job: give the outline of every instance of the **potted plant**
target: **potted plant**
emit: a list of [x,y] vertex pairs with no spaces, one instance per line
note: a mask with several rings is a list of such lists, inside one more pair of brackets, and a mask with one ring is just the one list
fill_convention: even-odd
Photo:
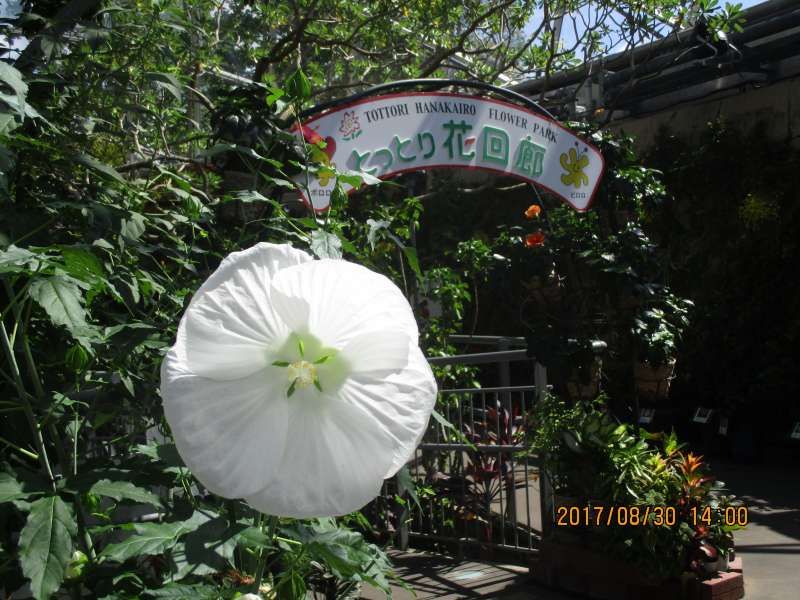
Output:
[[[589,507],[592,516],[615,507],[626,507],[626,518],[647,518],[647,524],[635,527],[624,526],[616,516],[600,526],[587,522],[556,527],[544,542],[552,556],[537,567],[544,578],[553,583],[579,592],[584,591],[573,586],[567,572],[575,573],[578,580],[591,571],[591,578],[617,588],[609,598],[633,594],[637,597],[686,597],[685,585],[697,578],[727,567],[725,563],[733,544],[732,527],[725,524],[725,508],[732,506],[730,499],[720,495],[722,484],[715,482],[702,458],[684,450],[674,434],[653,434],[616,421],[606,408],[604,396],[597,400],[569,405],[553,397],[545,398],[533,413],[531,426],[531,451],[540,455],[554,489],[557,520],[560,516],[559,506]],[[557,560],[561,557],[581,557],[579,565]],[[662,511],[650,512],[647,507],[662,507]]]
[[649,400],[660,400],[667,396],[675,368],[676,345],[684,328],[688,325],[688,313],[693,305],[689,300],[678,298],[665,288],[658,290],[659,299],[658,303],[652,302],[640,310],[634,319],[631,332],[634,338],[636,349],[634,367],[634,377],[638,394],[641,398]]

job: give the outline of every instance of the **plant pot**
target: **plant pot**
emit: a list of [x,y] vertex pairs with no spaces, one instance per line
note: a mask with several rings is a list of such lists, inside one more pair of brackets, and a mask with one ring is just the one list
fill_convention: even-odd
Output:
[[668,394],[676,363],[675,359],[672,359],[665,364],[654,366],[646,362],[639,362],[634,364],[634,376],[637,392],[641,398],[653,401],[662,400],[666,398]]
[[596,398],[600,390],[600,384],[601,366],[598,362],[594,362],[581,368],[590,370],[588,383],[585,378],[581,378],[578,369],[573,369],[566,383],[567,392],[572,400],[590,400]]
[[721,553],[717,561],[717,571],[724,572],[728,572],[729,562],[729,556],[725,553]]
[[545,312],[551,312],[552,307],[561,305],[563,296],[562,291],[562,287],[557,277],[536,277],[530,282],[524,285],[528,293],[528,301],[540,311]]
[[[720,564],[721,558],[718,558],[717,560],[705,562],[702,563],[702,569],[703,573],[707,574],[712,575],[716,573],[722,569],[719,568]],[[725,562],[725,570],[727,570],[727,559]]]

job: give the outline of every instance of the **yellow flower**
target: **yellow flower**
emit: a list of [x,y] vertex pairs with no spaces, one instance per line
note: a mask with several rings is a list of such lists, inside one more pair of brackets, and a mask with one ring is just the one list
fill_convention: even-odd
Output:
[[589,159],[587,155],[583,154],[578,158],[575,148],[571,148],[568,154],[563,152],[560,156],[560,163],[566,173],[561,175],[561,180],[564,185],[573,185],[576,189],[584,185],[588,185],[589,181],[588,176],[582,171],[589,165]]

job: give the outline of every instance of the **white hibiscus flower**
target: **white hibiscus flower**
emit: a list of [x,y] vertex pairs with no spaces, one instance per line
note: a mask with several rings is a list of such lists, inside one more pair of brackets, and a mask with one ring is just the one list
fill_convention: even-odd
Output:
[[181,456],[197,478],[212,492],[228,498],[245,498],[254,508],[271,515],[301,517],[342,515],[358,509],[377,495],[384,479],[395,474],[410,457],[423,435],[435,401],[436,385],[430,368],[418,346],[418,329],[409,305],[400,290],[388,279],[361,266],[341,260],[318,260],[290,246],[263,243],[228,256],[195,294],[180,323],[176,342],[162,364],[161,389],[165,412]]

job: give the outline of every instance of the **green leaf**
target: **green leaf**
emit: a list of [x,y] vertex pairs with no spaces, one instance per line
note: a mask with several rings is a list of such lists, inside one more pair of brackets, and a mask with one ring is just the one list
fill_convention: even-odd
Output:
[[269,90],[270,93],[267,96],[265,100],[268,106],[273,106],[279,99],[285,95],[285,93],[282,89],[270,87]]
[[200,525],[186,535],[180,543],[173,548],[171,555],[177,568],[174,575],[175,579],[181,579],[190,575],[200,576],[223,571],[231,566],[238,539],[242,531],[246,529],[246,525],[240,524],[230,525],[226,517],[213,516],[217,513],[197,513],[186,523],[203,521]]
[[202,583],[192,584],[185,584],[171,583],[166,586],[153,590],[147,590],[143,593],[148,597],[155,598],[161,598],[177,600],[185,600],[189,599],[198,600],[215,600],[221,597],[221,595],[217,588]]
[[145,217],[139,213],[131,212],[126,219],[121,220],[120,231],[121,235],[130,240],[134,241],[140,238],[145,231],[147,221]]
[[28,91],[28,87],[22,78],[22,74],[17,69],[5,62],[0,61],[0,80],[11,88],[17,95],[22,97],[23,100]]
[[179,102],[183,102],[183,95],[181,89],[182,85],[178,79],[173,75],[169,73],[157,72],[151,72],[146,74],[147,78],[161,88],[169,93]]
[[390,226],[390,222],[386,220],[379,220],[367,219],[367,224],[369,228],[367,236],[368,243],[369,243],[372,250],[374,251],[378,234],[381,230],[386,229]]
[[24,478],[20,480],[11,473],[5,472],[0,472],[0,504],[8,502],[14,502],[20,500],[26,500],[33,496],[43,494],[47,491],[44,487],[44,482],[30,481]]
[[112,481],[108,479],[103,479],[94,484],[90,489],[89,493],[100,496],[104,496],[112,498],[117,501],[128,500],[140,503],[150,504],[157,507],[161,507],[161,502],[158,496],[154,493],[137,486],[130,482],[126,481]]
[[307,77],[301,69],[297,68],[288,78],[284,87],[289,95],[296,99],[305,100],[311,96],[311,84]]
[[408,246],[403,246],[402,250],[410,267],[420,281],[423,277],[420,268],[417,256],[416,249],[412,247]]
[[61,252],[64,259],[64,264],[67,272],[75,278],[90,284],[95,283],[98,279],[102,279],[104,275],[102,264],[98,258],[88,250],[78,247],[62,247]]
[[145,555],[155,555],[160,554],[173,547],[180,536],[188,532],[187,525],[183,522],[175,522],[171,523],[143,523],[134,525],[134,534],[121,542],[108,545],[99,557],[119,562],[123,562],[130,558]]
[[4,61],[0,61],[0,81],[10,87],[16,95],[17,106],[21,116],[24,116],[24,109],[28,88],[27,84],[23,81],[21,73],[15,68]]
[[361,534],[337,525],[334,519],[326,518],[306,524],[298,524],[282,529],[289,535],[302,542],[304,550],[312,560],[325,564],[337,578],[354,581],[367,581],[383,589],[389,589],[384,575],[392,568],[387,557],[379,548],[366,542]]
[[340,209],[346,205],[348,200],[348,196],[343,187],[341,182],[337,180],[336,184],[331,192],[330,201],[331,206]]
[[368,185],[374,185],[382,183],[386,184],[387,183],[376,177],[364,171],[354,171],[348,170],[338,172],[337,177],[342,183],[346,183],[356,188],[360,187],[361,183]]
[[75,161],[91,169],[121,182],[125,182],[125,180],[120,173],[110,166],[87,154],[82,153],[75,156]]
[[18,499],[25,499],[28,495],[23,491],[22,484],[17,481],[15,477],[8,473],[0,472],[0,504],[7,502],[11,502]]
[[432,413],[432,417],[444,428],[449,430],[456,431],[455,426],[439,413],[435,409]]
[[342,258],[341,241],[336,235],[320,229],[312,231],[311,238],[311,249],[318,258],[325,258],[338,259]]
[[301,574],[292,569],[282,574],[277,583],[276,589],[277,597],[287,600],[301,600],[305,598],[306,594],[306,588],[305,581]]
[[76,334],[87,328],[86,315],[83,305],[83,297],[79,287],[74,279],[58,275],[33,280],[28,290],[29,296],[44,309],[54,324],[66,326],[72,333]]
[[274,548],[271,538],[263,531],[259,528],[255,527],[249,527],[240,532],[237,538],[237,542],[241,545],[250,548]]
[[412,478],[409,470],[407,466],[403,466],[396,474],[398,489],[398,493],[402,496],[404,492],[408,492],[409,496],[420,510],[422,509],[416,490],[416,486]]
[[77,527],[70,507],[57,496],[50,496],[33,502],[25,525],[20,535],[20,562],[23,573],[30,581],[33,597],[39,600],[47,599],[60,587],[71,559],[73,546],[72,538],[77,532]]
[[168,443],[164,444],[151,443],[149,444],[140,444],[135,447],[135,452],[146,456],[152,460],[164,466],[164,471],[174,473],[182,471],[185,473],[187,469],[177,450],[175,444]]
[[19,248],[11,244],[7,249],[0,252],[0,273],[21,272],[26,272],[37,271],[42,261],[42,257],[24,248]]

